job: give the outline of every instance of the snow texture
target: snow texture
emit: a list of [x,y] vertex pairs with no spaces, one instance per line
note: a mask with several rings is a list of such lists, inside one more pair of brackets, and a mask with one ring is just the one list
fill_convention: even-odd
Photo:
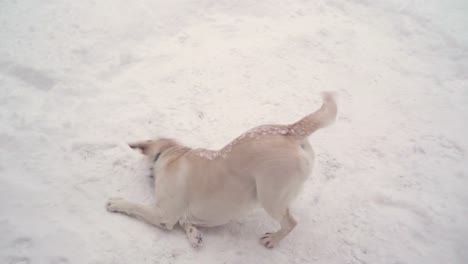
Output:
[[[123,263],[435,263],[468,263],[468,121],[468,1],[407,0],[289,1],[212,0],[138,1],[106,0],[58,1],[5,0],[0,2],[0,263]],[[223,227],[203,229],[205,246],[197,250],[191,248],[181,230],[166,232],[128,217],[107,212],[104,205],[108,197],[119,196],[146,204],[154,202],[148,165],[139,153],[129,148],[126,143],[160,136],[175,138],[192,147],[219,149],[252,127],[263,124],[290,124],[317,109],[321,104],[320,91],[337,90],[339,113],[335,124],[312,135],[309,139],[317,154],[315,170],[291,209],[300,224],[276,249],[266,250],[257,241],[262,234],[278,227],[261,209]],[[199,153],[213,159],[215,153]]]

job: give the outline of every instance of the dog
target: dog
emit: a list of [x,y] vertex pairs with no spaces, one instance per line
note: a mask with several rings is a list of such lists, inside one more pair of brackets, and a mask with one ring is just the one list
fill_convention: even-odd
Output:
[[290,125],[262,125],[247,131],[220,150],[194,149],[184,146],[172,139],[165,138],[136,142],[128,145],[133,149],[138,149],[153,162],[153,174],[155,187],[156,205],[148,206],[133,203],[120,198],[110,198],[106,205],[108,211],[122,213],[142,219],[148,223],[166,230],[172,230],[178,223],[183,229],[192,247],[201,247],[203,239],[198,227],[211,227],[225,224],[258,205],[264,208],[267,213],[280,224],[280,229],[275,232],[264,233],[259,242],[267,248],[273,248],[296,227],[297,222],[290,212],[289,205],[298,194],[304,183],[312,171],[314,160],[314,153],[307,139],[314,132],[333,123],[337,114],[335,94],[331,92],[322,93],[323,102],[321,108]]

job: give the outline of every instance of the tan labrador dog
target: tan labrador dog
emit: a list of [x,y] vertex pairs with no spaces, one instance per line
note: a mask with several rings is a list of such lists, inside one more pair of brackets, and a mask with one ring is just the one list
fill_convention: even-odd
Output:
[[140,218],[153,225],[170,230],[178,223],[185,231],[191,246],[198,247],[202,244],[202,236],[197,227],[209,227],[223,225],[247,212],[255,205],[261,205],[271,217],[278,221],[281,227],[278,231],[264,234],[259,241],[267,248],[274,248],[297,224],[289,209],[289,205],[298,194],[303,184],[312,171],[314,159],[314,153],[306,138],[313,132],[330,124],[336,119],[337,107],[333,92],[324,92],[323,97],[323,104],[319,110],[290,125],[263,125],[250,130],[240,136],[220,150],[192,149],[181,145],[170,139],[151,140],[129,144],[131,148],[140,149],[153,163],[153,175],[155,179],[155,192],[157,203],[153,206],[145,206],[129,202],[120,198],[111,198],[107,203],[107,209],[112,212],[119,212]]

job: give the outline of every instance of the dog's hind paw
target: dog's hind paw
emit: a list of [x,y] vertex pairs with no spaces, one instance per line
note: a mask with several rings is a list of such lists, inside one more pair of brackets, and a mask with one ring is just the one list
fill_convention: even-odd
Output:
[[269,249],[271,249],[276,246],[277,242],[274,235],[276,234],[274,233],[265,233],[260,239],[260,243],[264,246]]
[[106,203],[106,209],[110,212],[116,212],[120,211],[120,202],[123,201],[123,198],[117,197],[112,197],[114,198],[109,198],[109,199]]

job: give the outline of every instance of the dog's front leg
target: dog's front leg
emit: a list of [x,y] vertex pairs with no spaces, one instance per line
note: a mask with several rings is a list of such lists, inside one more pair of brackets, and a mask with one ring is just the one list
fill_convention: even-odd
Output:
[[179,222],[180,226],[183,228],[190,243],[194,248],[197,248],[201,246],[203,241],[203,238],[201,232],[194,226],[192,224],[184,223],[180,221]]
[[125,200],[121,198],[110,198],[106,204],[107,210],[111,212],[118,212],[142,219],[148,223],[159,227],[165,229],[172,230],[175,224],[164,220],[163,216],[158,208],[154,206],[153,207],[136,204]]

